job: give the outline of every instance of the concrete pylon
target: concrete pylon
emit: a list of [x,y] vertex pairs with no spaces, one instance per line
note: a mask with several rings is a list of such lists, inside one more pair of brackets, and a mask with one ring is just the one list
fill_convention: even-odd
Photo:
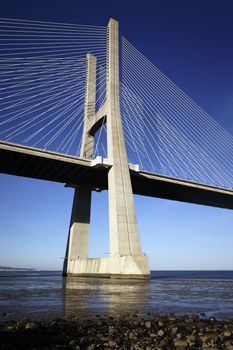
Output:
[[[76,189],[72,217],[76,218],[71,220],[71,225],[67,248],[67,261],[64,265],[64,274],[69,275],[120,278],[149,278],[149,266],[147,257],[142,255],[135,211],[133,195],[123,130],[120,111],[119,82],[119,34],[118,23],[116,20],[110,19],[108,26],[108,55],[107,60],[108,64],[106,101],[96,114],[95,111],[95,99],[92,92],[95,91],[96,80],[95,75],[96,65],[94,62],[94,57],[90,55],[88,59],[85,109],[84,126],[81,152],[81,156],[91,157],[94,145],[94,134],[101,124],[100,121],[105,119],[107,123],[107,146],[108,158],[112,164],[108,177],[109,205],[110,255],[109,257],[91,259],[87,257],[88,239],[89,233],[91,193],[90,189],[82,188]],[[73,244],[77,245],[82,244],[82,247],[73,248]]]
[[109,172],[108,177],[110,228],[110,250],[111,256],[124,255],[132,255],[134,256],[141,255],[141,250],[135,212],[133,196],[127,156],[122,125],[120,110],[119,91],[119,63],[118,30],[118,22],[112,19],[109,21],[109,47],[108,70],[107,93],[107,141],[108,157],[113,164]]
[[[68,239],[63,269],[63,274],[66,275],[72,271],[72,265],[75,260],[82,258],[88,259],[88,250],[90,226],[91,198],[91,188],[83,185],[75,189],[73,201],[72,213],[71,215]],[[80,157],[91,159],[94,151],[94,135],[89,134],[89,131],[95,117],[96,93],[96,57],[88,53],[87,55],[86,90],[84,112],[84,123],[82,141],[80,153]]]

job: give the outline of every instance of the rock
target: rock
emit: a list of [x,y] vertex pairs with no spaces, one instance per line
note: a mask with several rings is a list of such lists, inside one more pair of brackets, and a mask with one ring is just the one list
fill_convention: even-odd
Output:
[[176,317],[172,316],[169,316],[168,321],[176,321]]
[[159,337],[163,337],[165,333],[161,328],[157,333],[157,334]]
[[156,334],[155,333],[151,333],[149,334],[151,338],[155,338],[156,336]]
[[195,328],[193,329],[191,334],[194,335],[198,334],[197,333],[197,329]]
[[65,320],[59,319],[51,321],[13,321],[0,323],[1,342],[0,349],[13,349],[18,341],[21,349],[63,349],[86,350],[122,349],[137,350],[195,350],[233,350],[233,319],[219,321],[211,319],[192,318],[192,323],[189,316],[177,317],[172,321],[171,316],[153,316],[153,319],[143,319],[139,317],[134,323],[135,317],[128,315],[124,317],[108,318],[96,318],[88,320],[88,318]]
[[160,341],[159,346],[163,349],[167,349],[170,347],[170,343],[168,346],[169,339],[168,338],[164,338]]
[[194,345],[196,341],[196,340],[195,336],[191,335],[187,335],[186,338],[187,341],[189,345]]
[[71,340],[69,343],[69,345],[73,346],[77,344],[77,341],[75,340]]
[[187,317],[185,320],[186,323],[188,324],[192,324],[194,321],[195,320],[191,317]]
[[81,337],[80,340],[81,345],[82,344],[87,342],[88,339],[85,337]]
[[228,343],[226,344],[225,345],[225,349],[228,350],[233,350],[233,345],[229,343]]
[[135,344],[133,348],[133,349],[138,350],[143,350],[140,345],[136,344]]
[[25,329],[35,329],[36,328],[36,324],[31,322],[27,322],[25,326]]
[[172,327],[171,331],[171,335],[176,335],[178,330],[178,327]]
[[229,337],[233,334],[228,330],[225,330],[223,334],[224,336],[225,337]]
[[173,342],[175,347],[178,349],[182,349],[182,350],[187,348],[188,344],[187,341],[179,339],[175,339]]
[[88,346],[87,349],[88,350],[94,350],[95,348],[95,344],[92,344]]
[[215,344],[216,344],[216,343],[218,339],[217,335],[214,333],[208,333],[206,334],[201,337],[202,343],[209,345],[211,345],[211,346]]
[[130,332],[128,335],[128,336],[130,339],[134,339],[135,337],[133,332]]
[[99,338],[101,339],[99,340],[103,341],[107,341],[107,338],[103,336]]
[[116,347],[117,345],[117,343],[115,341],[111,340],[108,341],[108,346],[111,347]]

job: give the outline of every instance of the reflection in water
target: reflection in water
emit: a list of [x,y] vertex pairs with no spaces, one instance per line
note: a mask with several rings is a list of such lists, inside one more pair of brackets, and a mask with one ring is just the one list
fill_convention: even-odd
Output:
[[107,316],[119,316],[123,314],[136,313],[141,316],[147,316],[148,311],[152,314],[165,314],[174,313],[178,315],[187,314],[199,314],[203,312],[208,316],[214,316],[218,318],[233,317],[233,272],[189,272],[160,272],[156,271],[151,273],[152,280],[126,280],[70,277],[62,279],[61,272],[51,272],[38,271],[34,272],[0,272],[0,323],[13,319],[36,318],[77,317],[91,317],[96,315]]
[[65,317],[91,317],[96,315],[107,316],[119,316],[131,313],[137,313],[140,317],[148,316],[148,313],[155,314],[166,314],[175,313],[176,315],[189,314],[199,314],[203,312],[208,316],[214,316],[218,318],[233,317],[233,279],[205,279],[196,278],[192,279],[172,278],[162,278],[147,280],[132,280],[85,278],[70,277],[64,279],[63,283],[64,307]]
[[64,305],[65,317],[70,318],[75,317],[94,316],[98,314],[112,316],[118,316],[132,312],[136,312],[140,315],[142,315],[146,312],[145,307],[147,305],[150,298],[151,290],[151,282],[148,280],[132,280],[88,278],[76,277],[68,277],[63,278],[64,298]]

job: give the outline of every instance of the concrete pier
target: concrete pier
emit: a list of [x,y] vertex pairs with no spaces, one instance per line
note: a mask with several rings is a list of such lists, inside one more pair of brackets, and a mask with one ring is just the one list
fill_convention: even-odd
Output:
[[105,120],[107,124],[107,145],[108,159],[112,165],[108,173],[109,226],[110,244],[110,257],[92,259],[87,257],[90,218],[91,190],[86,188],[82,188],[75,190],[74,202],[66,257],[64,265],[64,275],[88,276],[118,278],[149,278],[149,266],[147,257],[142,255],[134,203],[128,160],[126,150],[120,110],[119,85],[119,35],[118,22],[111,18],[108,27],[108,55],[107,60],[108,64],[106,101],[96,114],[95,109],[95,98],[92,93],[95,92],[96,76],[95,78],[96,64],[93,55],[88,55],[86,94],[84,123],[81,156],[88,158],[92,156],[94,144],[94,134],[102,124],[99,120]]
[[[91,201],[91,195],[92,189],[84,185],[82,185],[77,188],[75,188],[72,211],[70,222],[69,232],[63,270],[63,274],[66,275],[69,271],[73,271],[70,265],[71,261],[81,258],[88,258],[88,252],[89,239],[90,225]],[[84,113],[84,121],[83,134],[80,155],[81,158],[91,159],[94,151],[94,136],[89,133],[90,126],[91,126],[95,117],[96,91],[96,59],[93,55],[87,54],[86,91]]]
[[97,277],[104,278],[110,278],[141,279],[148,279],[150,275],[148,268],[148,261],[147,257],[142,255],[136,256],[124,255],[126,256],[121,256],[98,258],[88,258],[70,259],[70,272],[67,273],[68,276]]

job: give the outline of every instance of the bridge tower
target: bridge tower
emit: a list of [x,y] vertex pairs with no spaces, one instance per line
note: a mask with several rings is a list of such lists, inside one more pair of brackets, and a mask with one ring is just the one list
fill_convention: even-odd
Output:
[[118,22],[111,18],[108,25],[107,83],[106,101],[97,112],[95,107],[96,103],[95,99],[96,79],[96,58],[90,54],[87,55],[86,93],[85,100],[84,125],[81,152],[80,157],[91,158],[94,150],[94,134],[105,121],[107,124],[107,148],[108,158],[112,165],[109,171],[108,176],[109,216],[110,252],[110,256],[102,258],[88,258],[88,248],[90,221],[91,195],[91,188],[81,185],[75,191],[65,260],[64,262],[63,275],[69,275],[120,278],[149,278],[149,268],[147,256],[142,255],[136,218],[132,188],[121,117],[120,111],[119,88],[119,37]]

